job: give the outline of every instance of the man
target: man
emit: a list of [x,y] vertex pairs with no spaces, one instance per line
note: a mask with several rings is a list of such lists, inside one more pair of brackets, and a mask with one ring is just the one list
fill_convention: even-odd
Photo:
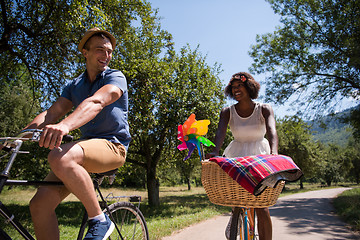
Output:
[[[86,60],[86,71],[74,80],[65,86],[61,96],[50,108],[37,116],[26,128],[38,128],[43,130],[39,143],[40,146],[51,149],[48,158],[51,171],[45,180],[59,180],[64,183],[65,187],[56,187],[50,186],[40,187],[30,203],[30,210],[37,240],[59,239],[59,232],[55,209],[66,196],[71,192],[82,202],[89,216],[89,229],[84,239],[106,239],[114,229],[114,225],[108,217],[102,213],[89,172],[96,173],[109,171],[118,168],[124,164],[127,150],[130,140],[129,128],[127,120],[128,116],[128,93],[126,80],[123,74],[119,71],[108,68],[116,42],[115,38],[108,32],[93,27],[85,33],[78,46]],[[82,131],[82,137],[80,141],[63,144],[59,150],[63,136],[78,128]],[[58,123],[74,106],[74,111]]]

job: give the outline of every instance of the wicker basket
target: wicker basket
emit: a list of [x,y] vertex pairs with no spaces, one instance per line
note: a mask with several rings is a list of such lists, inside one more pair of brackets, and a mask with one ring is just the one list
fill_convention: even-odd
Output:
[[243,188],[225,172],[214,162],[206,161],[202,161],[202,173],[201,180],[210,201],[215,204],[219,205],[235,207],[262,208],[272,206],[275,204],[283,188],[285,183],[284,181],[280,181],[275,188],[266,188],[264,192],[258,196],[253,195]]

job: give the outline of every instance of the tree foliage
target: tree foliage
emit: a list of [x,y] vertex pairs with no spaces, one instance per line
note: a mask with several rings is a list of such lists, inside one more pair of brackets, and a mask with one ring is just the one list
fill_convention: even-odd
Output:
[[301,110],[308,113],[312,113],[316,110],[321,113],[328,107],[332,109],[340,99],[348,97],[358,99],[360,95],[360,15],[360,2],[355,0],[268,0],[275,12],[281,16],[281,25],[275,32],[256,37],[256,43],[249,52],[254,61],[251,69],[259,73],[272,73],[266,81],[266,100],[281,103],[293,99],[293,106],[302,106]]
[[[10,82],[4,75],[3,78],[4,81],[0,82],[0,137],[9,136],[16,136],[22,128],[24,128],[32,119],[34,115],[40,111],[40,103],[36,100],[32,100],[34,95],[39,96],[39,92],[33,92],[28,76],[25,74],[19,74],[23,73],[23,69],[16,69],[14,68],[12,72],[8,74],[13,76],[15,80]],[[35,180],[44,178],[47,173],[49,168],[46,162],[47,151],[38,147],[36,143],[25,143],[22,150],[27,151],[36,149],[36,155],[34,150],[30,152],[33,154],[19,154],[12,168],[11,175],[12,178],[17,178]],[[0,169],[3,169],[6,165],[7,161],[5,159],[1,159],[0,164]],[[37,166],[35,172],[34,169],[35,165]]]
[[348,144],[348,145],[344,151],[343,154],[346,159],[351,162],[351,167],[348,173],[349,174],[348,176],[350,180],[355,182],[358,184],[360,184],[360,143],[351,139]]
[[345,179],[353,166],[352,164],[351,153],[343,147],[331,144],[326,147],[326,151],[323,151],[322,157],[323,161],[320,170],[320,174],[321,178],[325,181],[328,186],[331,186],[332,183],[336,183],[341,181]]
[[76,68],[79,59],[76,50],[75,44],[85,29],[80,22],[84,18],[79,17],[79,12],[85,13],[85,8],[78,9],[78,2],[66,1],[54,1],[50,0],[42,1],[37,1],[5,0],[1,2],[1,14],[0,31],[1,35],[0,44],[0,53],[2,57],[6,56],[9,62],[2,61],[1,64],[7,66],[10,74],[12,67],[20,65],[30,78],[34,89],[43,89],[49,97],[59,95],[60,87],[72,74]]
[[[197,49],[191,50],[188,46],[181,49],[180,54],[174,54],[170,47],[165,57],[156,59],[150,55],[145,58],[134,58],[138,61],[145,61],[147,64],[139,65],[134,65],[124,68],[132,71],[128,74],[131,92],[130,96],[131,110],[130,118],[133,140],[129,149],[129,154],[128,161],[138,164],[145,167],[147,171],[147,183],[149,200],[150,204],[158,205],[159,197],[158,193],[159,187],[159,180],[157,176],[157,166],[162,162],[173,165],[174,159],[183,159],[176,147],[179,143],[177,139],[177,125],[183,123],[191,113],[195,113],[198,119],[209,119],[213,122],[217,122],[217,112],[223,103],[223,97],[221,93],[222,86],[220,81],[217,76],[219,70],[216,66],[211,67],[206,64],[206,58],[201,56]],[[137,46],[136,51],[141,52],[147,45],[145,40],[144,45]]]
[[[279,154],[283,154],[291,157],[298,166],[302,171],[304,173],[304,177],[309,178],[313,177],[318,172],[316,171],[321,165],[321,159],[320,155],[319,147],[312,139],[310,128],[304,121],[294,115],[293,117],[286,117],[283,119],[278,120],[277,128],[279,140]],[[300,183],[302,189],[302,178]]]

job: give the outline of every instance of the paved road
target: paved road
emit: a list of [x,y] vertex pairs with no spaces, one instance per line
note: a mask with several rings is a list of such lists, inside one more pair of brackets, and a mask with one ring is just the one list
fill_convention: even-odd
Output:
[[[338,188],[334,189],[330,189],[290,195],[285,197],[279,198],[276,205],[270,208],[273,224],[273,240],[321,240],[360,239],[360,235],[352,233],[341,220],[337,216],[333,214],[333,209],[331,205],[331,199],[349,188]],[[229,218],[229,214],[218,216],[187,228],[162,239],[163,240],[226,240],[224,234],[224,230],[227,224]]]

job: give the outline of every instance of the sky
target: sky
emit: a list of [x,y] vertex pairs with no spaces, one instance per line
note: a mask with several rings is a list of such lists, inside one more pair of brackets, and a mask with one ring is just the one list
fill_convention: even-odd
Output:
[[[188,43],[193,50],[198,46],[201,54],[206,57],[208,65],[212,66],[216,63],[220,64],[223,71],[219,76],[224,85],[227,84],[232,74],[242,71],[248,71],[253,61],[248,53],[252,45],[256,45],[256,36],[274,32],[277,26],[281,26],[280,20],[280,16],[275,14],[269,3],[264,0],[147,0],[152,6],[152,8],[158,9],[158,16],[161,17],[160,23],[162,28],[172,34],[177,51]],[[295,114],[296,110],[291,108],[290,103],[282,106],[278,106],[272,103],[273,108],[276,116],[282,117]],[[265,87],[264,83],[266,75],[262,74],[260,75],[253,75],[256,80],[261,83],[260,97],[265,94]],[[348,108],[352,103],[345,103],[341,108]]]

